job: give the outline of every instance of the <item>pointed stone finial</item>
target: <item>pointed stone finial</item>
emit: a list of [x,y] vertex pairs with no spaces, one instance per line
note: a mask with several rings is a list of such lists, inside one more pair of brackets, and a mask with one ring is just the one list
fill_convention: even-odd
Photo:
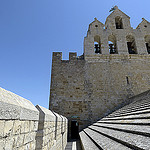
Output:
[[118,9],[118,6],[116,5],[114,6],[115,10]]

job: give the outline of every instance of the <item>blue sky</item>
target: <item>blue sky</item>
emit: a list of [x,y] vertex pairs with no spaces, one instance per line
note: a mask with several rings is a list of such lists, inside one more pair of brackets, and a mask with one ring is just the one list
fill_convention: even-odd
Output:
[[31,101],[34,105],[38,104],[47,108],[48,108],[49,99],[50,81],[51,70],[52,52],[55,51],[59,51],[63,52],[63,59],[68,59],[69,52],[76,52],[80,56],[83,52],[83,40],[86,34],[89,24],[93,21],[95,16],[101,23],[105,23],[106,17],[110,14],[109,11],[113,5],[117,5],[124,12],[131,17],[131,24],[134,29],[141,22],[143,17],[149,21],[150,21],[150,14],[149,10],[150,2],[149,0],[104,0],[41,0],[0,0],[0,70],[0,86],[5,89],[13,92]]

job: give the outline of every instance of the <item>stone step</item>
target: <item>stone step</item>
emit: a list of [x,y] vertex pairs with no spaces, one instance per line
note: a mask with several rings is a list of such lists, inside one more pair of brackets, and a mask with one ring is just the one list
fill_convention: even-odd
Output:
[[90,138],[91,137],[87,137],[89,136],[83,131],[79,133],[82,147],[83,150],[99,150],[99,149]]
[[[145,109],[149,109],[150,108],[150,104],[141,105],[140,103],[136,105],[132,104],[131,106],[129,105],[122,107],[124,108],[119,109],[116,111],[112,113],[112,114],[120,112],[122,112],[130,110],[131,111],[138,110],[142,109],[141,110]],[[111,115],[111,114],[110,113],[110,115]]]
[[120,119],[122,120],[102,120],[98,121],[98,123],[102,123],[113,124],[127,124],[140,125],[150,125],[150,119],[124,119],[126,120]]
[[131,108],[126,110],[121,110],[113,113],[108,116],[109,117],[117,115],[129,113],[133,113],[139,111],[150,111],[150,106],[148,107],[138,109],[140,108],[133,109],[135,108]]
[[148,109],[146,110],[138,111],[125,113],[123,115],[122,113],[118,114],[110,115],[104,118],[111,118],[124,116],[133,115],[143,114],[150,113],[150,109]]
[[131,125],[127,124],[129,125],[116,124],[112,124],[100,123],[99,122],[92,125],[105,128],[112,129],[116,130],[121,131],[132,133],[135,133],[141,135],[145,135],[150,137],[150,126],[146,125],[148,126],[142,125],[143,126],[139,125]]
[[[101,149],[106,150],[118,150],[118,148],[121,150],[131,150],[131,149],[124,145],[120,143],[115,141],[110,138],[98,133],[99,132],[96,132],[88,128],[84,129],[84,130],[88,136],[89,136],[98,144]],[[89,149],[92,150],[96,150],[94,149]]]
[[146,100],[148,101],[143,103],[141,101],[135,102],[137,103],[134,102],[128,105],[127,105],[120,109],[116,111],[111,114],[110,115],[110,116],[121,112],[134,111],[138,110],[142,110],[149,109],[150,107],[150,100]]
[[[99,133],[109,137],[109,138],[114,139],[114,140],[127,146],[130,148],[140,150],[140,149],[143,150],[143,149],[145,150],[149,150],[150,148],[150,144],[148,144],[150,141],[150,137],[145,136],[131,133],[123,132],[124,131],[119,131],[112,129],[105,128],[101,127],[93,126],[89,126],[89,128]],[[100,139],[99,137],[96,139]],[[120,146],[119,149],[121,149]]]
[[132,114],[124,116],[119,116],[107,118],[107,117],[102,119],[103,121],[106,120],[122,120],[135,119],[150,119],[150,113],[146,113],[142,114],[143,113],[139,114]]

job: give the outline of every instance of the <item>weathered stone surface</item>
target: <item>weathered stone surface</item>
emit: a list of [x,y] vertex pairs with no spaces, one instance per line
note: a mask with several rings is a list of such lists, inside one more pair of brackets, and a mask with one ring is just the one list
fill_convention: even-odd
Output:
[[5,121],[4,133],[4,137],[8,137],[12,135],[13,133],[13,129],[14,121],[12,120],[8,121]]
[[[45,149],[51,149],[58,150],[62,149],[61,146],[63,141],[64,148],[65,147],[67,143],[67,124],[68,122],[66,118],[59,115],[45,108],[38,105],[36,107],[39,111],[40,114],[38,115],[40,116],[39,119],[38,130],[36,136],[36,150]],[[62,133],[63,128],[65,128],[64,131],[66,133]],[[62,136],[62,134],[65,134],[66,136]]]
[[1,88],[0,89],[0,119],[14,119],[31,120],[38,120],[39,114],[39,113],[32,103],[29,101],[11,92],[5,90]]
[[0,139],[0,148],[3,150],[5,149],[5,140],[4,139]]
[[145,124],[150,123],[150,119],[139,119],[135,118],[137,119],[128,119],[122,120],[124,119],[116,120],[101,120],[97,122],[102,123],[106,123],[119,124],[139,124],[140,126],[140,124],[144,125]]
[[0,101],[0,119],[19,119],[20,117],[20,113],[21,109],[20,106],[15,105],[11,104],[1,101],[1,98]]
[[93,126],[88,127],[91,129],[93,129],[100,132],[108,135],[117,139],[121,139],[120,140],[130,144],[139,147],[137,148],[146,149],[150,149],[150,144],[148,144],[150,140],[150,137],[148,137],[136,134],[128,133],[124,132],[122,133],[121,131],[113,130],[105,128]]
[[99,150],[99,149],[92,141],[85,133],[86,132],[81,131],[83,132],[80,132],[80,137],[82,145],[83,150],[93,150],[91,149],[95,150]]
[[13,130],[13,134],[20,134],[21,132],[21,127],[22,129],[21,122],[22,121],[16,120],[14,122]]
[[4,130],[5,120],[0,120],[0,137],[1,139],[4,135]]
[[138,135],[138,132],[145,134],[150,134],[150,126],[148,125],[140,125],[142,126],[136,125],[131,125],[133,124],[129,125],[131,124],[124,125],[120,124],[114,124],[116,125],[112,124],[100,123],[95,123],[93,124],[94,126],[97,125],[95,126],[106,127],[114,129],[117,129],[118,131],[118,129],[126,131],[130,131],[135,133],[135,131]]
[[[93,22],[89,26],[87,33],[87,35],[84,39],[84,55],[77,57],[76,53],[69,53],[69,60],[62,60],[62,52],[53,52],[52,65],[51,83],[50,96],[50,102],[49,107],[56,112],[65,116],[69,119],[69,133],[71,130],[71,121],[74,120],[78,121],[79,125],[79,130],[81,130],[91,123],[96,121],[106,116],[118,108],[134,100],[135,99],[127,99],[136,95],[141,98],[141,96],[137,95],[143,92],[149,90],[150,84],[150,56],[147,49],[146,44],[150,45],[150,35],[148,34],[150,31],[150,26],[149,22],[144,19],[138,26],[136,29],[133,29],[130,24],[130,17],[117,8],[108,16],[106,20],[105,25],[99,21],[95,18]],[[95,53],[95,49],[94,45],[96,41],[100,48],[101,53]],[[111,54],[110,43],[112,43],[116,54]],[[131,53],[130,49],[134,50],[135,54]],[[146,107],[141,105],[138,109]],[[128,47],[130,43],[132,43],[132,47]],[[119,28],[117,27],[119,22]]]
[[[67,124],[68,122],[66,118],[57,114],[53,115],[55,114],[49,110],[45,108],[40,106],[36,106],[38,109],[35,108],[32,103],[25,99],[12,93],[1,88],[0,89],[0,150],[2,149],[9,150],[27,150],[50,149],[54,146],[54,142],[56,147],[58,147],[58,150],[62,149],[61,144],[62,146],[62,141],[64,146],[66,146],[67,142]],[[64,130],[63,133],[60,131]],[[64,135],[66,136],[62,136],[62,134]],[[57,143],[56,141],[57,138]]]
[[40,114],[40,120],[41,122],[46,121],[50,121],[55,122],[55,118],[56,118],[54,114],[49,110],[41,106],[37,105],[36,108],[39,110]]
[[[121,144],[120,143],[113,140],[109,138],[106,138],[108,137],[102,135],[87,128],[86,130],[85,128],[85,132],[89,135],[90,135],[90,136],[102,149],[107,150],[117,150],[118,148],[122,150],[131,150],[131,149]],[[90,148],[90,143],[89,146]]]

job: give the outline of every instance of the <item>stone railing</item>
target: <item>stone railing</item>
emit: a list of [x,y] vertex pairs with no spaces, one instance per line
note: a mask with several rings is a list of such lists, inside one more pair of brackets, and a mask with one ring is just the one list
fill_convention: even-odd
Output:
[[66,147],[67,141],[67,124],[68,122],[66,118],[38,105],[36,107],[29,101],[13,93],[0,88],[0,150],[4,149],[7,150],[12,150],[16,149],[23,150],[40,150],[44,149],[55,150],[62,150]]

